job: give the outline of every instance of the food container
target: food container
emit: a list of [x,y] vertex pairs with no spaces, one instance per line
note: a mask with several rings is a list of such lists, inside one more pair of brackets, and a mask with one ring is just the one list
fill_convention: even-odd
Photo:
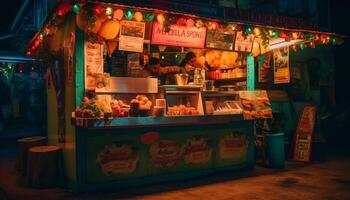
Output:
[[188,74],[175,74],[176,84],[179,85],[186,85],[188,84],[188,80],[189,76]]
[[154,116],[160,117],[165,115],[165,107],[160,107],[156,106],[153,108],[154,112]]
[[204,82],[204,86],[203,84],[204,88],[203,89],[207,91],[209,91],[213,90],[214,81],[212,80],[207,80],[205,81]]
[[154,106],[159,107],[164,107],[162,108],[166,107],[166,100],[164,99],[156,99],[156,105]]
[[213,114],[214,110],[213,101],[205,101],[206,111],[206,113],[210,115]]

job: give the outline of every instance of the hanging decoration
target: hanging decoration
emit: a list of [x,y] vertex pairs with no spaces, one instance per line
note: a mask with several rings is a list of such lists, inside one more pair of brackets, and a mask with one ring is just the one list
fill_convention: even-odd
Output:
[[179,17],[176,22],[176,25],[181,26],[186,26],[186,19],[183,17]]
[[195,23],[195,25],[198,29],[199,28],[203,27],[203,23],[204,24],[202,20],[201,19],[197,19]]
[[158,14],[157,17],[157,22],[163,25],[163,24],[165,20],[165,18],[163,14]]
[[126,19],[129,20],[131,20],[132,19],[134,15],[134,11],[131,9],[127,9],[124,14]]
[[154,15],[153,13],[145,13],[144,16],[145,20],[149,22],[153,21],[155,16]]
[[134,17],[136,21],[141,22],[143,19],[143,14],[140,12],[135,12]]
[[108,17],[110,20],[113,16],[113,8],[111,7],[106,7],[105,13]]
[[79,4],[74,4],[73,7],[73,12],[77,14],[80,12],[80,8]]
[[161,13],[156,14],[150,11],[135,11],[132,9],[122,9],[117,7],[107,6],[98,3],[94,4],[88,3],[80,4],[75,1],[64,0],[59,2],[55,12],[41,30],[26,51],[26,55],[32,55],[35,50],[39,47],[46,37],[57,33],[58,27],[64,20],[64,18],[69,12],[76,13],[76,25],[86,33],[88,37],[98,41],[115,39],[119,32],[119,21],[124,18],[128,20],[134,20],[138,22],[144,21],[151,22],[155,20],[163,26],[163,30],[167,32],[170,30],[170,26],[175,24],[179,26],[185,26],[189,28],[195,27],[200,28],[205,27],[210,30],[215,30],[220,29],[222,25],[228,31],[236,31],[241,32],[244,37],[254,34],[264,48],[268,47],[271,38],[284,38],[286,42],[293,40],[306,40],[305,43],[300,43],[292,46],[293,49],[304,49],[306,46],[314,48],[318,44],[328,44],[339,45],[344,41],[340,36],[326,33],[320,34],[310,31],[290,31],[278,28],[264,27],[260,25],[245,25],[242,23],[235,23],[231,22],[227,24],[220,24],[215,21],[189,17],[174,14],[168,15]]
[[99,15],[103,14],[104,11],[103,10],[102,6],[98,4],[97,4],[93,7],[93,12],[97,15]]
[[113,19],[120,20],[123,18],[124,14],[123,10],[122,9],[118,9],[114,11],[113,14]]
[[192,28],[194,26],[195,22],[193,19],[190,18],[186,20],[186,25],[188,28]]
[[113,20],[106,20],[108,21],[104,22],[101,28],[98,33],[100,36],[107,40],[110,40],[116,38],[117,34],[118,36],[120,26],[119,21]]

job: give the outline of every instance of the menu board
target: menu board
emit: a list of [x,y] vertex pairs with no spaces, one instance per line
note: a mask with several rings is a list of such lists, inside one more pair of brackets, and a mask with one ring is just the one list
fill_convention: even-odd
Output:
[[315,125],[316,111],[316,106],[305,106],[301,115],[297,129],[294,136],[293,146],[294,144],[293,153],[293,160],[297,161],[308,162],[310,161],[311,150],[312,138]]
[[227,34],[229,33],[224,33],[217,31],[209,31],[207,32],[206,43],[206,47],[209,48],[224,50],[228,50],[232,51],[233,50],[235,34],[233,33]]
[[84,47],[85,55],[85,68],[87,72],[87,74],[90,74],[103,73],[103,45],[98,43],[86,42],[85,43]]
[[258,90],[254,91],[240,91],[239,94],[242,103],[243,111],[243,116],[245,120],[257,119],[261,119],[272,118],[272,111],[270,102],[266,91],[264,90]]
[[274,53],[274,83],[276,84],[289,83],[290,81],[289,59],[289,47],[285,47],[283,48],[282,48],[274,50],[273,55]]
[[119,50],[137,52],[143,52],[143,48],[145,31],[145,23],[143,22],[130,21],[126,20],[122,20],[120,23],[121,29],[119,40]]
[[254,39],[255,38],[254,35],[249,35],[245,37],[244,36],[242,32],[237,32],[236,34],[234,47],[234,51],[249,52],[251,52],[253,47]]

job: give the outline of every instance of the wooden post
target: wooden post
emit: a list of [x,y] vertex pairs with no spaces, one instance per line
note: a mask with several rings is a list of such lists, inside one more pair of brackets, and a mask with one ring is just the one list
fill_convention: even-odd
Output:
[[18,156],[17,160],[16,165],[17,170],[23,174],[21,175],[25,175],[26,172],[27,156],[28,149],[32,148],[30,147],[45,145],[46,143],[46,137],[40,136],[32,136],[34,137],[30,137],[22,138],[17,140],[18,144]]
[[28,153],[27,174],[27,183],[35,187],[48,187],[57,186],[61,182],[62,174],[61,156],[62,156],[61,152],[61,148],[56,146],[36,146],[38,147],[33,147],[29,149]]

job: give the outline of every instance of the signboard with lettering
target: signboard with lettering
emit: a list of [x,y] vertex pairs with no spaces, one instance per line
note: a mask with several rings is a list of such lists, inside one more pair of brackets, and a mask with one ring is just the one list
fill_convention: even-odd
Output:
[[153,24],[151,42],[153,44],[163,45],[176,46],[186,47],[197,48],[204,48],[206,36],[206,28],[199,28],[199,29],[195,27],[191,28],[188,28],[184,26],[179,26],[173,25],[170,27],[170,31],[167,32],[163,31],[163,29],[162,25],[157,22],[154,22]]
[[311,148],[313,133],[315,125],[316,111],[316,106],[311,105],[309,106],[305,106],[301,115],[297,129],[294,136],[293,147],[294,145],[293,152],[293,157],[292,155],[293,160],[297,161],[308,162],[310,161],[311,152]]

